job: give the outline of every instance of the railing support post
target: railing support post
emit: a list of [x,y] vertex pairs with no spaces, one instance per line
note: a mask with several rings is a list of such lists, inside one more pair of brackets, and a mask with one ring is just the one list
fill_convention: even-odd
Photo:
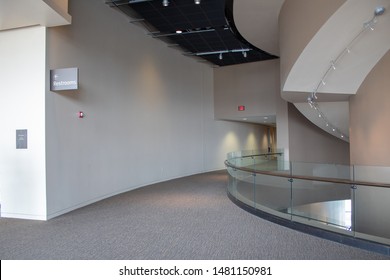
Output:
[[351,227],[350,229],[353,234],[354,237],[356,237],[356,204],[355,206],[356,200],[355,194],[357,187],[357,185],[353,184],[351,184],[351,209]]

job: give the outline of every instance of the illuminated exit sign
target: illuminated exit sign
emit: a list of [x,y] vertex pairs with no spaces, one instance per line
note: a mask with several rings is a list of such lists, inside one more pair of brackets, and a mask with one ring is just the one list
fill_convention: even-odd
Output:
[[238,107],[238,111],[245,111],[245,106],[243,105],[239,105]]

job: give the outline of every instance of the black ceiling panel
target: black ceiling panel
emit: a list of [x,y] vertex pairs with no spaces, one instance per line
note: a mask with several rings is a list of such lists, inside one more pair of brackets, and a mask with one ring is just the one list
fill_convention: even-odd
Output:
[[[193,0],[169,0],[169,6],[164,6],[162,0],[132,0],[128,1],[122,0],[112,0],[107,2],[132,17],[136,17],[143,20],[145,25],[154,27],[150,34],[154,37],[162,39],[171,43],[179,45],[182,49],[184,54],[201,58],[215,65],[224,66],[278,58],[261,50],[252,45],[241,36],[235,26],[233,16],[233,0],[201,0],[200,4],[195,4]],[[179,35],[177,31],[183,32]]]

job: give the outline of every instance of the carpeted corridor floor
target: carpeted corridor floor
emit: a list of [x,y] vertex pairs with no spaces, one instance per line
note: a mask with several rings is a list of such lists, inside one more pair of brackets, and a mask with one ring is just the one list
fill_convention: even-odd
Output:
[[304,260],[309,259],[346,259],[353,260],[358,259],[369,260],[389,259],[387,256],[351,247],[298,232],[264,220],[246,212],[231,202],[226,195],[227,174],[224,170],[181,178],[145,187],[109,198],[45,222],[0,218],[0,259],[119,259],[130,260],[175,259],[180,260],[203,259],[207,260],[252,259]]

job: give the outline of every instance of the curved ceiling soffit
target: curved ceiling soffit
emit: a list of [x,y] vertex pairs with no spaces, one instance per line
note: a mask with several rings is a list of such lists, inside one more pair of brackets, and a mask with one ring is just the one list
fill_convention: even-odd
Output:
[[233,7],[233,1],[219,0],[194,2],[193,0],[172,0],[168,1],[140,0],[106,0],[106,4],[111,7],[115,8],[127,15],[131,18],[130,22],[143,27],[148,31],[148,35],[154,38],[164,41],[168,46],[181,51],[183,55],[193,57],[198,61],[210,64],[214,67],[225,66],[259,61],[273,59],[278,57],[261,50],[246,41],[236,30],[233,17],[228,18],[226,17],[233,14],[231,9],[226,9],[227,5]]
[[[316,34],[304,50],[290,72],[283,89],[286,95],[301,93],[301,98],[294,98],[295,105],[310,121],[331,134],[349,143],[349,129],[348,102],[336,102],[326,103],[328,97],[335,97],[339,100],[347,100],[351,94],[355,94],[370,72],[390,48],[390,38],[387,34],[390,22],[389,8],[390,4],[389,0],[370,1],[366,0],[349,0],[335,12]],[[385,7],[386,13],[374,16],[377,7]],[[307,103],[295,103],[306,98],[309,102],[308,93],[313,105],[309,107]],[[314,100],[316,93],[318,93],[319,98]]]
[[225,15],[227,23],[231,31],[237,39],[254,50],[258,52],[263,54],[268,59],[275,59],[279,58],[279,57],[273,54],[267,52],[254,45],[243,37],[237,27],[234,15],[234,9],[235,5],[234,4],[235,0],[225,0]]
[[[340,101],[338,102],[320,102],[319,105],[321,111],[313,110],[306,102],[300,103],[294,103],[294,106],[310,121],[318,127],[337,138],[346,142],[349,142],[349,101]],[[323,117],[318,116],[323,113]],[[323,118],[326,117],[325,123]]]
[[[305,48],[293,66],[287,78],[283,88],[283,92],[297,92],[306,93],[302,97],[306,96],[317,88],[318,93],[328,94],[347,95],[355,94],[369,73],[390,48],[390,36],[388,36],[388,31],[390,27],[390,5],[389,0],[348,0],[337,10],[321,28]],[[379,6],[386,7],[386,12],[377,19],[375,25],[372,29],[365,26],[373,18],[375,9]],[[333,70],[326,75],[326,81],[322,80],[326,72],[330,67],[334,61],[337,61]],[[319,82],[323,82],[318,88]]]
[[279,22],[278,22],[280,11],[285,1],[286,0],[241,0],[239,1],[234,1],[234,17],[237,28],[245,39],[261,49],[269,53],[279,56]]

